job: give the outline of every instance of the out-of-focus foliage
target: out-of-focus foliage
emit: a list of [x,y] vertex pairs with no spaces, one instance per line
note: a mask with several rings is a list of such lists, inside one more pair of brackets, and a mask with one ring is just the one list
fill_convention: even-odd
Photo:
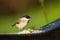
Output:
[[45,1],[46,0],[39,0],[43,11],[43,14],[45,18],[46,23],[48,23],[48,16],[46,12]]

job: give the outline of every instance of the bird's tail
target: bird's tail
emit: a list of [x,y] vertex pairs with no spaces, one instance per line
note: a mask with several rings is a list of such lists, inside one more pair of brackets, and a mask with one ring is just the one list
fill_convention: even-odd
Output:
[[13,24],[12,27],[16,25],[14,24]]

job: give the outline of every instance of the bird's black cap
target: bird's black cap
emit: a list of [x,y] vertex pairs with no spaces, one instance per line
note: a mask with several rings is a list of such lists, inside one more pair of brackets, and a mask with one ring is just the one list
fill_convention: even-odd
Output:
[[31,17],[27,15],[26,15],[22,17],[26,17],[28,19],[32,18]]

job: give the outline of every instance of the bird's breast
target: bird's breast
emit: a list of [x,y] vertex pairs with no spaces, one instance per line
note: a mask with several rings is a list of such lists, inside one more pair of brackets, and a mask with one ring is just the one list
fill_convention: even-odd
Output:
[[23,29],[27,24],[28,23],[19,23],[21,24],[16,24],[16,25],[19,29]]

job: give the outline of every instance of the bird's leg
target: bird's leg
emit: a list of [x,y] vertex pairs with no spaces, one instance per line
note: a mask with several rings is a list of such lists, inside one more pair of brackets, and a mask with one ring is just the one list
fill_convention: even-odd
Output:
[[18,28],[20,32],[24,30],[25,30],[26,27],[22,27],[24,28]]
[[19,29],[19,32],[23,31],[23,29]]

